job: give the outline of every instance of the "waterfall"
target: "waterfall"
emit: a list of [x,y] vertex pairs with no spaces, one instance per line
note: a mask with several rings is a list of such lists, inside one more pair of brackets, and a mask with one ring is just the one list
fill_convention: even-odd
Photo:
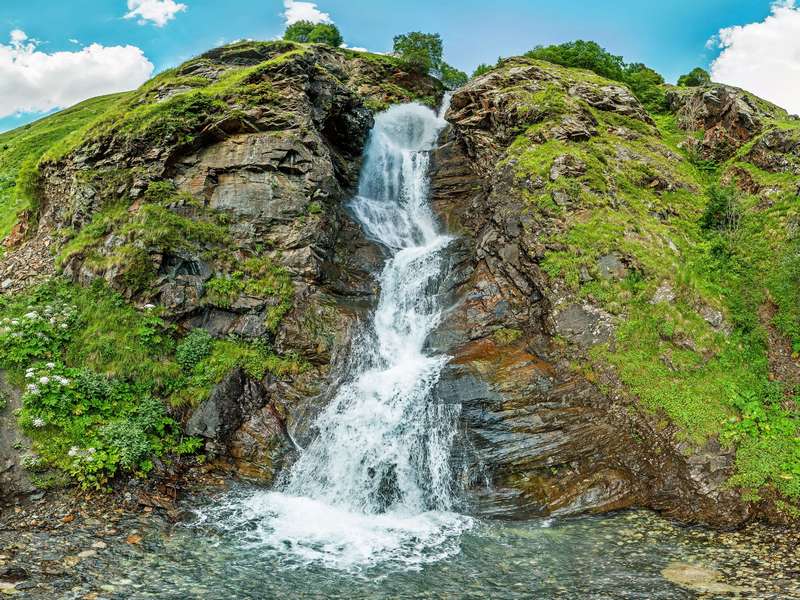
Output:
[[256,493],[235,501],[230,519],[244,526],[249,542],[267,546],[299,562],[320,561],[329,566],[347,568],[389,560],[413,565],[439,558],[457,549],[457,535],[471,524],[467,518],[452,512],[454,497],[449,460],[460,406],[436,402],[431,394],[449,357],[426,352],[425,340],[440,321],[442,308],[435,292],[444,270],[444,251],[452,238],[441,233],[428,203],[428,157],[445,122],[442,116],[417,103],[392,107],[377,116],[367,146],[357,195],[349,205],[368,237],[387,248],[388,257],[380,276],[380,296],[373,314],[354,339],[348,370],[335,396],[313,423],[316,435],[291,468],[277,491]]

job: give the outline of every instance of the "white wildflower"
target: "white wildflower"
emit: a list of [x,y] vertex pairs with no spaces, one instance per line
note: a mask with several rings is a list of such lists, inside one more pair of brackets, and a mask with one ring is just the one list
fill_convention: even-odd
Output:
[[25,378],[30,379],[34,378],[35,377],[35,373],[32,371],[27,371],[25,374]]
[[46,376],[43,376],[39,378],[39,382],[43,385],[47,385],[50,381],[50,378]]
[[38,417],[33,419],[32,423],[33,427],[37,428],[41,428],[45,426],[45,422],[43,418]]
[[69,385],[70,381],[70,380],[62,376],[55,376],[54,378],[57,382],[63,386],[65,386]]
[[31,312],[24,314],[24,318],[31,320],[35,320],[39,318],[39,314],[35,311],[31,311]]
[[19,320],[17,319],[12,319],[11,321],[11,325],[19,325]]
[[39,393],[39,389],[37,385],[32,383],[27,385],[26,388],[29,394],[37,394]]
[[46,362],[46,368],[51,369],[55,368],[56,364],[52,362],[48,362],[47,364]]
[[60,327],[62,328],[60,329],[67,329],[68,327],[69,326],[65,323],[62,323]]
[[155,308],[155,305],[150,303],[144,305],[144,309],[149,310],[151,310]]
[[77,456],[79,454],[80,450],[77,446],[73,446],[69,449],[68,454],[68,456],[73,457]]
[[91,447],[86,451],[90,454],[94,454],[96,451],[97,450],[93,447]]
[[57,322],[56,318],[55,317],[51,317],[49,320],[49,322],[51,325],[55,325]]

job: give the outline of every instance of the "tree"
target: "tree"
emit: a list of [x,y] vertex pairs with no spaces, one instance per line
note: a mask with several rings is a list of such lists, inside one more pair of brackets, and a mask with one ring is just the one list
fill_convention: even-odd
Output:
[[393,51],[408,68],[423,73],[428,73],[433,70],[440,70],[442,65],[442,57],[443,49],[441,37],[438,33],[430,34],[419,32],[410,32],[406,34],[394,36]]
[[284,33],[283,39],[294,42],[307,43],[309,42],[309,36],[315,27],[317,25],[309,21],[298,21],[288,26]]
[[284,35],[284,39],[290,41],[304,43],[319,43],[337,47],[342,45],[343,39],[337,27],[333,24],[315,23],[308,21],[299,21],[287,27]]
[[678,86],[687,87],[695,87],[705,85],[711,82],[711,77],[707,71],[699,67],[695,68],[687,74],[680,76],[677,83]]
[[324,44],[338,48],[342,45],[343,39],[337,27],[332,24],[319,24],[309,33],[309,42]]
[[664,110],[666,106],[665,92],[663,88],[664,78],[658,73],[652,69],[641,63],[632,63],[625,67],[624,81],[630,87],[634,94],[647,109],[656,112]]
[[494,68],[492,65],[482,63],[477,66],[473,72],[472,77],[477,77],[486,73],[490,71]]
[[440,72],[440,78],[442,82],[447,89],[455,89],[467,83],[468,77],[466,73],[455,68],[444,62],[442,62],[439,70]]

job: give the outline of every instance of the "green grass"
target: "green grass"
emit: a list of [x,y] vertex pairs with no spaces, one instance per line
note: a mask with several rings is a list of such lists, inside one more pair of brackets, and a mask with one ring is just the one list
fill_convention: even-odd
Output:
[[107,112],[109,108],[127,97],[130,93],[121,93],[90,99],[75,106],[14,130],[0,134],[0,239],[6,237],[16,223],[19,212],[30,207],[32,199],[21,184],[20,174],[34,169],[42,155],[50,148],[97,119]]

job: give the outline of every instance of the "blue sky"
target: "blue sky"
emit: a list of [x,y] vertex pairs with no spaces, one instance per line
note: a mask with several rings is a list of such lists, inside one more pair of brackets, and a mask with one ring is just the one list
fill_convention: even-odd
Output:
[[[17,126],[42,113],[28,110],[72,101],[97,89],[125,87],[126,76],[136,84],[147,67],[156,72],[175,65],[211,47],[241,38],[270,39],[280,35],[285,27],[283,0],[3,0],[0,8],[0,114],[22,107],[25,113],[0,118],[0,131]],[[347,43],[377,51],[389,51],[393,35],[411,30],[436,31],[442,35],[447,61],[469,73],[479,62],[493,62],[497,57],[519,54],[536,45],[591,38],[628,61],[644,62],[662,73],[669,82],[698,64],[707,68],[720,53],[720,48],[707,48],[707,41],[723,29],[738,25],[763,24],[775,8],[772,2],[761,0],[673,0],[669,2],[574,0],[568,3],[540,0],[415,0],[378,2],[374,0],[318,0],[316,10],[325,12],[339,27]],[[67,53],[52,61],[45,76],[33,83],[3,90],[3,48],[6,52],[6,69],[19,69],[19,52],[33,53],[47,63],[47,56],[58,52],[83,53],[74,60]],[[145,13],[123,17],[140,4],[173,5],[169,20],[162,23],[140,18]],[[125,46],[127,51],[98,64],[96,60],[107,48]],[[86,75],[79,89],[72,89],[69,82],[77,78],[76,70]],[[29,71],[42,61],[32,61],[25,74],[14,73],[30,83]],[[782,0],[780,5],[797,14],[793,1]],[[8,40],[15,29],[28,37],[17,36],[16,47]],[[99,44],[92,59],[84,48],[91,44]],[[94,71],[80,67],[84,58],[93,62]],[[29,97],[37,94],[49,97],[47,101]],[[62,69],[62,59],[70,65]]]

